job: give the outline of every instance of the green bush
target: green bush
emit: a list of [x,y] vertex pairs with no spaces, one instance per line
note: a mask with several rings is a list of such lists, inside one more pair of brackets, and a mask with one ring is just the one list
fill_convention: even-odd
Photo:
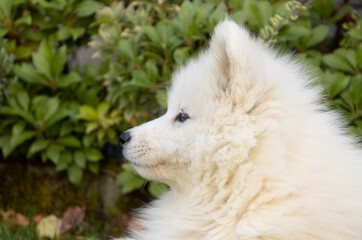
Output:
[[[110,106],[97,95],[102,90],[102,86],[94,79],[89,79],[88,75],[93,75],[94,68],[88,67],[83,74],[75,69],[67,69],[67,55],[71,53],[75,46],[87,43],[93,31],[98,31],[92,25],[95,11],[101,8],[103,4],[94,0],[76,1],[59,0],[50,2],[41,0],[23,1],[4,0],[0,2],[0,23],[1,47],[0,51],[1,69],[6,69],[0,73],[2,95],[0,113],[4,119],[0,125],[0,145],[3,157],[28,158],[35,156],[40,156],[43,162],[50,160],[55,164],[58,171],[67,170],[69,179],[74,184],[80,183],[85,168],[98,173],[98,162],[103,158],[100,150],[107,141],[117,143],[115,129],[109,129],[120,121],[120,112],[115,109],[110,112]],[[83,119],[94,121],[98,120],[101,126],[94,124],[85,124]],[[88,114],[93,114],[90,110],[94,109],[90,106],[98,107],[96,115],[91,118]],[[96,130],[107,132],[97,136],[90,132]]]
[[[352,133],[362,138],[362,20],[353,7],[345,3],[337,4],[333,0],[309,1],[304,5],[297,1],[254,1],[250,0],[210,1],[132,1],[128,2],[98,1],[61,1],[57,4],[39,0],[25,1],[7,1],[0,3],[0,33],[3,37],[0,54],[0,68],[13,70],[0,72],[1,90],[4,98],[0,113],[5,120],[0,125],[0,145],[4,158],[17,154],[28,157],[41,156],[44,162],[48,159],[54,163],[58,170],[67,170],[70,181],[77,184],[81,179],[83,170],[87,168],[96,172],[106,142],[117,144],[116,133],[160,115],[166,108],[166,88],[170,81],[171,73],[202,48],[208,41],[215,25],[227,15],[239,23],[245,25],[260,36],[260,41],[273,42],[281,52],[292,50],[299,59],[306,62],[319,83],[325,86],[326,102],[341,112],[351,127]],[[86,44],[91,35],[90,45],[98,49],[95,55],[101,57],[102,63],[99,68],[88,66],[83,72],[66,68],[66,55],[71,53],[74,46]],[[142,187],[145,183],[128,165],[116,179],[126,192]],[[164,191],[164,186],[153,183],[148,185],[150,191],[157,195]],[[30,34],[35,29],[39,32]]]

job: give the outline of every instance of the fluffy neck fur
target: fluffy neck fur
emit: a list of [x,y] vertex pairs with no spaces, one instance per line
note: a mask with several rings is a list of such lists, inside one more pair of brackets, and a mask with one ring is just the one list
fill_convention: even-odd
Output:
[[200,182],[194,183],[198,187],[175,194],[170,192],[155,202],[152,206],[142,210],[142,219],[139,221],[146,230],[140,232],[137,239],[191,239],[236,239],[235,231],[238,221],[249,206],[253,199],[260,191],[262,187],[262,177],[252,171],[252,166],[246,163],[245,165],[236,165],[232,168],[223,170],[223,179],[218,178],[220,169],[216,166],[213,172],[207,171],[206,175],[200,178]]
[[[136,240],[170,239],[175,240],[182,239],[233,240],[237,239],[254,240],[261,239],[268,240],[293,238],[297,240],[316,239],[324,240],[331,239],[359,239],[358,231],[362,217],[361,213],[356,213],[354,209],[362,209],[362,205],[358,197],[362,191],[353,192],[353,189],[359,189],[360,180],[350,176],[362,169],[356,164],[354,170],[346,169],[341,160],[352,163],[356,159],[360,152],[347,137],[340,136],[338,131],[333,130],[333,124],[325,121],[326,117],[332,118],[330,113],[311,108],[313,119],[304,118],[304,125],[296,126],[287,126],[280,118],[286,118],[271,111],[269,117],[263,116],[259,119],[243,119],[249,123],[239,121],[240,127],[246,126],[251,131],[249,136],[243,136],[250,142],[243,142],[243,150],[231,152],[239,157],[227,155],[230,159],[240,159],[234,162],[226,161],[223,157],[230,147],[237,147],[229,141],[233,139],[241,140],[232,135],[237,133],[223,129],[221,135],[213,134],[215,141],[224,141],[216,151],[205,154],[205,158],[214,158],[206,164],[199,160],[198,166],[191,166],[198,170],[193,177],[189,177],[180,183],[183,187],[170,191],[150,206],[141,210],[140,226],[144,229],[133,234]],[[286,131],[292,135],[286,135],[279,126],[294,128]],[[330,193],[330,188],[339,190],[340,197]],[[330,163],[320,162],[320,158]],[[320,151],[313,151],[316,146]],[[321,139],[329,139],[321,143]],[[330,169],[324,169],[327,164]],[[243,128],[242,133],[248,132]],[[258,130],[252,126],[259,126]],[[344,153],[339,156],[337,152]],[[334,226],[334,231],[329,230]],[[223,136],[220,140],[217,136]]]

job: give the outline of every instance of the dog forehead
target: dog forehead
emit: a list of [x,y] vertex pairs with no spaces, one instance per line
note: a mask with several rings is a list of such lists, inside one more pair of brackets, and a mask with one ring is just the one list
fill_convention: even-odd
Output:
[[215,93],[218,91],[216,83],[217,79],[217,74],[215,70],[214,63],[209,59],[208,59],[202,54],[201,56],[188,62],[188,64],[180,68],[178,71],[174,73],[171,87],[168,93],[168,103],[169,107],[174,107],[179,108],[188,107],[192,108],[199,107],[204,107],[210,105],[211,102],[215,100]]

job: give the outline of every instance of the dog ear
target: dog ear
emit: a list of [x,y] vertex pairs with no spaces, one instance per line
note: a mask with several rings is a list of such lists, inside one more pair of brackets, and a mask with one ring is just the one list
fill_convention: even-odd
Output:
[[215,58],[218,75],[218,84],[223,90],[227,92],[232,101],[236,103],[241,104],[246,108],[248,112],[254,108],[258,101],[264,94],[268,84],[265,80],[265,73],[271,60],[273,55],[267,46],[260,43],[245,29],[234,22],[230,20],[224,20],[216,26],[210,45],[210,52]]
[[243,64],[243,61],[246,61],[246,55],[242,53],[244,45],[248,44],[244,42],[251,42],[250,37],[248,31],[242,28],[234,22],[226,19],[218,24],[215,28],[213,36],[210,45],[210,49],[212,54],[215,58],[217,65],[218,70],[221,76],[226,76],[226,78],[220,79],[224,90],[229,83],[229,82],[233,80]]

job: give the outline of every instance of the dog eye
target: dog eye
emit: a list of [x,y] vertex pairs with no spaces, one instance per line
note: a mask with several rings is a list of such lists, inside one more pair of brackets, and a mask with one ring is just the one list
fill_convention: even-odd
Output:
[[190,118],[187,113],[183,113],[185,112],[181,109],[181,112],[176,116],[175,121],[181,122],[182,123],[186,121],[186,120]]

